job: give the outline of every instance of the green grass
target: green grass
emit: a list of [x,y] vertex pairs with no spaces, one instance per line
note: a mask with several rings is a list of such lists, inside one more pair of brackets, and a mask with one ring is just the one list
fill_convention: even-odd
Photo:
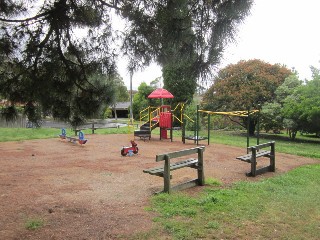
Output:
[[25,224],[26,229],[33,230],[35,230],[42,227],[44,225],[44,221],[41,219],[36,218],[34,219],[28,219]]
[[[61,129],[53,128],[0,128],[0,142],[14,141],[18,141],[36,139],[41,139],[54,138],[58,137],[59,134],[61,134]],[[131,128],[129,131],[127,127],[122,127],[120,128],[113,128],[99,129],[95,131],[95,133],[100,134],[129,134],[129,133],[133,134],[133,130]],[[70,129],[66,129],[67,135],[72,136],[74,136],[74,132]],[[92,133],[90,129],[87,129],[83,131],[86,134],[90,134]]]
[[[320,158],[320,147],[319,149],[320,139],[312,136],[304,135],[305,136],[297,135],[296,141],[289,141],[288,136],[284,134],[278,135],[270,135],[264,134],[260,139],[260,143],[275,140],[276,142],[276,152],[279,152],[314,158]],[[55,138],[61,133],[61,129],[49,128],[41,128],[37,129],[27,128],[0,128],[0,142],[11,141],[17,141],[34,139]],[[247,141],[245,133],[228,131],[211,131],[210,136],[210,143],[217,143],[246,148]],[[134,128],[122,127],[120,128],[109,128],[96,130],[95,133],[100,134],[133,134]],[[256,139],[253,137],[250,138],[250,146],[256,144]],[[174,131],[174,137],[181,137],[181,131]],[[155,129],[152,133],[155,136],[159,136],[159,130]],[[74,133],[71,129],[67,129],[67,135],[73,135]],[[90,128],[83,131],[86,134],[91,134]],[[202,131],[199,136],[207,136],[207,132]],[[204,140],[199,142],[206,144],[208,140]],[[185,135],[193,135],[193,132],[189,132]]]
[[34,128],[0,128],[0,133],[1,139],[0,137],[0,142],[13,141],[29,140],[34,139],[43,139],[57,137],[60,133],[61,130],[50,128],[38,128],[40,129]]
[[[320,158],[320,139],[312,137],[305,135],[306,136],[297,135],[297,139],[294,141],[290,141],[288,135],[284,134],[262,134],[260,138],[260,143],[268,142],[273,140],[276,141],[276,152],[279,152],[302,156],[314,158]],[[210,143],[216,143],[246,148],[247,146],[247,140],[245,132],[221,131],[210,131]],[[249,146],[256,145],[257,141],[255,137],[250,137]],[[198,136],[207,136],[207,131],[202,131]],[[207,144],[207,140],[201,140],[200,144],[204,143]],[[187,135],[194,135],[190,131]],[[181,136],[181,134],[177,133],[177,136]]]
[[[100,134],[131,134],[133,136],[134,129],[132,128],[125,127],[121,127],[119,128],[111,128],[99,129],[95,131],[95,133]],[[90,128],[89,130],[85,130],[85,132],[90,133],[91,133],[91,132]]]
[[205,179],[205,183],[206,185],[217,186],[221,186],[222,184],[219,180],[212,178],[209,177]]
[[[154,220],[161,224],[164,230],[175,239],[320,239],[320,165],[314,165],[301,167],[281,176],[264,180],[259,182],[239,182],[232,187],[223,189],[211,186],[206,187],[203,193],[199,196],[195,197],[191,197],[181,193],[167,194],[161,194],[152,198],[152,211],[156,212],[159,216]],[[159,236],[154,236],[156,240]]]

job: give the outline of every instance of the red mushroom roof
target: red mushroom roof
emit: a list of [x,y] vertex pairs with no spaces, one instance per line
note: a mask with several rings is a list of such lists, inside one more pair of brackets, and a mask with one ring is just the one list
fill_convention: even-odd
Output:
[[150,94],[149,94],[148,98],[174,98],[174,97],[168,90],[161,88],[159,88],[155,90]]

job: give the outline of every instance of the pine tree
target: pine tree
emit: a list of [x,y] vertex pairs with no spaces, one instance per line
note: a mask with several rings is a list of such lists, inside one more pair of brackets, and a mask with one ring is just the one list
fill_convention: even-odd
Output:
[[[114,92],[112,81],[117,73],[115,58],[119,53],[115,46],[121,41],[121,53],[129,57],[128,68],[133,71],[146,66],[152,61],[158,62],[163,68],[165,86],[172,89],[178,100],[189,99],[193,94],[197,85],[196,81],[208,75],[212,67],[219,62],[226,43],[234,38],[236,26],[247,16],[253,0],[214,0],[206,1],[168,0],[164,1],[142,0],[129,1],[123,0],[98,0],[94,1],[66,0],[45,1],[29,0],[24,1],[2,0],[0,6],[0,95],[14,104],[18,102],[25,104],[26,115],[34,122],[44,114],[50,114],[54,117],[70,122],[74,126],[80,124],[112,101]],[[116,22],[112,20],[116,14],[126,21],[126,29],[122,33],[114,29]]]

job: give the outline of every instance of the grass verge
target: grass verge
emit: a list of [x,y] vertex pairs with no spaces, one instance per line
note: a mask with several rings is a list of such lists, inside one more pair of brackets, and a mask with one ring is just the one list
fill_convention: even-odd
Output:
[[161,194],[153,197],[151,210],[159,214],[155,221],[160,223],[168,234],[175,239],[320,239],[320,200],[319,196],[320,188],[320,164],[301,167],[281,176],[264,180],[260,182],[239,182],[232,187],[227,189],[223,189],[211,186],[206,187],[204,191],[200,196],[192,197],[186,195],[182,193],[166,194]]
[[0,133],[1,139],[0,137],[0,142],[13,141],[18,141],[36,139],[43,139],[56,137],[60,134],[61,130],[56,129],[52,128],[0,128]]
[[[272,140],[276,140],[276,152],[279,152],[320,159],[320,147],[319,149],[320,140],[306,136],[298,136],[297,141],[288,141],[288,138],[284,135],[263,135],[260,140],[260,143],[267,142]],[[13,141],[17,141],[35,139],[55,138],[61,133],[61,129],[51,128],[41,128],[37,129],[27,128],[0,128],[0,142]],[[243,133],[228,131],[212,131],[210,137],[210,143],[216,143],[246,148],[246,137]],[[133,136],[134,128],[122,127],[118,128],[113,128],[97,129],[94,133],[101,134],[127,134]],[[181,131],[174,131],[174,136],[177,138],[181,137]],[[253,137],[250,138],[250,146],[256,144],[256,139]],[[157,129],[152,132],[153,137],[159,136],[159,130]],[[74,132],[70,129],[67,129],[67,135],[73,136]],[[91,130],[89,129],[83,130],[84,134],[91,134]],[[207,132],[203,131],[199,136],[206,136]],[[200,141],[200,144],[207,144],[207,140]],[[186,134],[193,135],[193,131]]]
[[[276,152],[286,153],[301,156],[313,158],[320,158],[320,147],[319,149],[320,139],[313,138],[308,136],[301,136],[299,135],[295,141],[290,141],[288,136],[285,134],[263,134],[260,138],[260,143],[272,141],[276,141]],[[213,143],[223,144],[233,146],[241,147],[245,149],[247,146],[247,141],[246,134],[241,132],[227,131],[219,131],[217,130],[210,133],[210,144]],[[249,142],[249,146],[256,145],[256,137],[250,137]],[[203,131],[198,136],[207,136],[207,132]],[[201,144],[207,144],[207,139],[199,142]],[[189,132],[191,136],[194,133]]]

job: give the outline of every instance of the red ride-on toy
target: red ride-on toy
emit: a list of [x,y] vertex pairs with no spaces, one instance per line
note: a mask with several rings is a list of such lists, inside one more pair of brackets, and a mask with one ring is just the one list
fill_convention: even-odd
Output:
[[121,150],[121,155],[123,156],[127,156],[129,153],[129,156],[133,156],[131,155],[139,153],[138,152],[138,148],[136,143],[134,142],[136,141],[131,140],[130,143],[131,141],[131,146],[127,147],[123,147]]

